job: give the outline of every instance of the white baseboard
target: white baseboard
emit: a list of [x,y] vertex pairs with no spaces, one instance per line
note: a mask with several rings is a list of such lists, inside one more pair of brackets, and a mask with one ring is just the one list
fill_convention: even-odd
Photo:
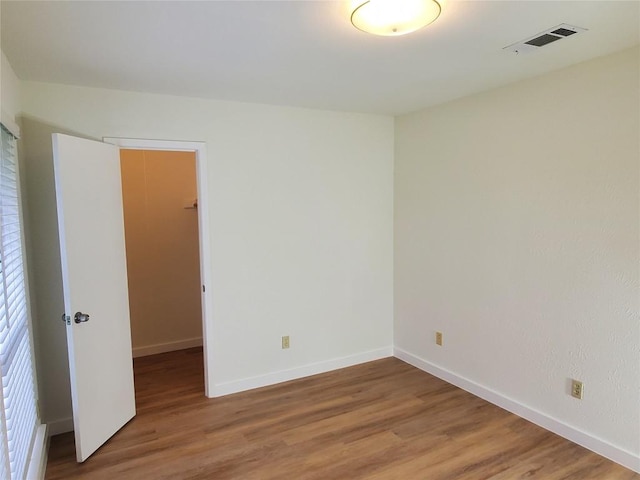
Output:
[[74,430],[72,417],[68,417],[61,419],[55,420],[47,423],[47,433],[49,437],[60,434],[70,432]]
[[253,389],[276,384],[334,370],[351,366],[392,356],[393,352],[392,346],[379,349],[360,353],[344,357],[338,358],[294,368],[271,373],[230,382],[214,385],[211,397],[218,397]]
[[27,471],[26,479],[31,480],[41,480],[45,478],[46,465],[47,461],[48,453],[49,437],[47,433],[47,425],[44,424],[37,427],[35,438]]
[[640,473],[640,457],[600,439],[507,397],[499,393],[431,363],[417,356],[396,347],[394,351],[394,356],[405,362],[479,397],[537,425],[586,448],[623,466],[636,472]]
[[140,347],[136,347],[132,349],[133,357],[134,358],[152,355],[174,351],[201,346],[203,345],[203,340],[201,336],[200,338],[194,338],[178,341],[151,345]]

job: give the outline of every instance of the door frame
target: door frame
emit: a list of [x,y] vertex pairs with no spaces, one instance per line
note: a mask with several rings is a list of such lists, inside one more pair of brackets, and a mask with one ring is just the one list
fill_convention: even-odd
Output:
[[201,294],[202,324],[204,369],[205,396],[210,398],[209,366],[212,355],[209,348],[208,333],[213,331],[212,309],[212,291],[211,252],[209,212],[209,197],[206,152],[206,142],[158,140],[112,137],[103,137],[103,141],[117,146],[121,149],[140,150],[150,150],[194,152],[196,159],[196,175],[198,199],[198,215],[200,275],[202,289]]

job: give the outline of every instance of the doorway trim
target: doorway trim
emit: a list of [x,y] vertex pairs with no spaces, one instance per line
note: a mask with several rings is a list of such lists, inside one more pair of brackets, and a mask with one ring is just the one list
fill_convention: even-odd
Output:
[[209,210],[209,199],[206,152],[206,142],[158,140],[112,137],[103,137],[104,142],[118,146],[122,149],[139,150],[154,150],[171,151],[194,152],[196,159],[196,175],[198,195],[199,248],[200,262],[202,323],[205,396],[210,398],[211,386],[209,376],[209,364],[212,357],[208,340],[208,333],[213,331],[212,306],[212,291],[211,252]]

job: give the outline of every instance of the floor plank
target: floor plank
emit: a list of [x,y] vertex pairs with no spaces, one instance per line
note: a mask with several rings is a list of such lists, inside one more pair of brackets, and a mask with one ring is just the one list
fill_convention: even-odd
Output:
[[273,480],[286,478],[298,480],[342,479],[397,480],[425,479],[434,480],[506,480],[529,479],[560,480],[640,480],[640,476],[585,449],[396,359],[390,358],[256,390],[214,399],[205,399],[201,348],[139,358],[134,363],[137,416],[83,464],[76,464],[72,433],[52,437],[46,479],[161,479],[184,480],[211,479]]

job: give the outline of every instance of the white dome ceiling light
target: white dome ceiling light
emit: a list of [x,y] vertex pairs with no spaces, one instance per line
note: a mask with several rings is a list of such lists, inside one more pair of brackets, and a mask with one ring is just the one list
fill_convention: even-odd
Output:
[[389,36],[397,36],[413,32],[428,25],[437,19],[441,12],[441,5],[435,0],[352,0],[351,5],[352,9],[351,22],[359,30],[376,35]]

